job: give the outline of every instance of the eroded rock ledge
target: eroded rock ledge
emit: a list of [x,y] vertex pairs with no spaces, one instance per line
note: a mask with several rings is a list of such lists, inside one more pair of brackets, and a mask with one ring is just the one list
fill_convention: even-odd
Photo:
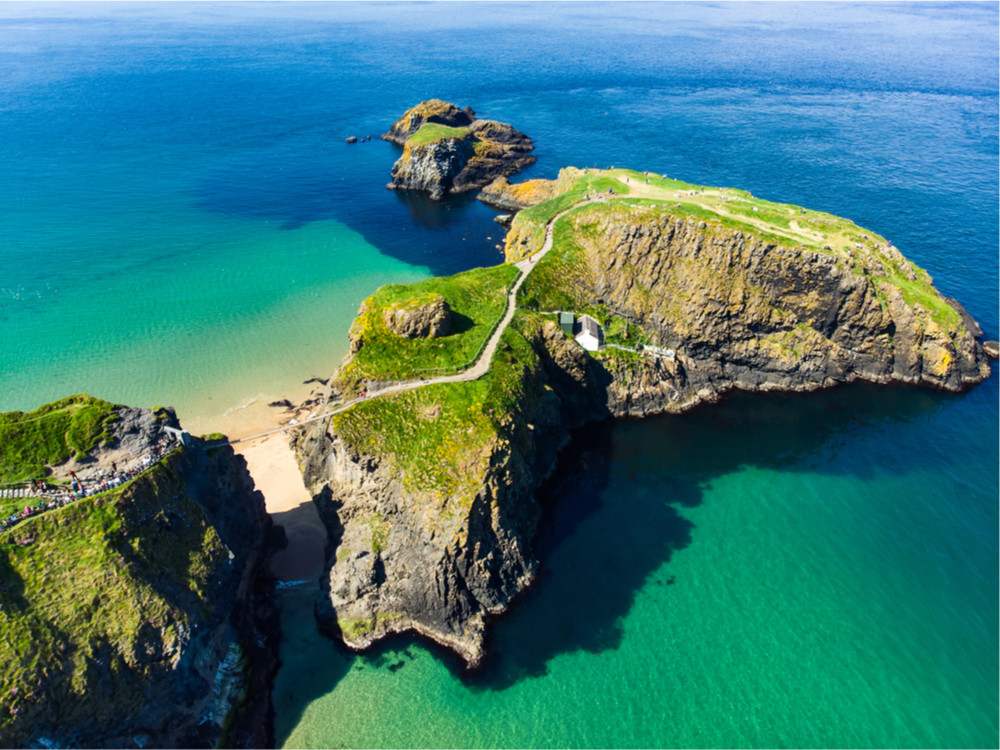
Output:
[[382,138],[403,146],[403,153],[392,168],[389,188],[427,192],[434,200],[478,190],[499,177],[515,174],[535,161],[531,139],[508,124],[490,120],[475,119],[475,114],[471,108],[462,109],[436,98],[421,103],[407,111]]

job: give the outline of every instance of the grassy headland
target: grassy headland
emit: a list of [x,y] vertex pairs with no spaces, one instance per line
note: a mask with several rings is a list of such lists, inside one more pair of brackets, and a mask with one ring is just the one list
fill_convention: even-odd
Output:
[[181,645],[190,629],[192,614],[208,618],[213,610],[212,593],[231,565],[227,550],[198,504],[187,498],[175,466],[180,456],[175,452],[124,488],[79,501],[28,520],[0,535],[0,629],[5,634],[0,647],[0,692],[6,699],[0,711],[0,737],[16,737],[11,727],[76,726],[92,720],[112,728],[144,708],[144,684],[180,656]]
[[[388,285],[380,288],[364,302],[351,331],[352,339],[362,341],[361,349],[339,371],[336,383],[344,392],[356,392],[360,380],[385,381],[427,377],[460,370],[472,364],[504,312],[507,292],[518,276],[518,270],[509,263],[498,266],[476,269],[450,277],[435,278],[407,285]],[[418,306],[439,295],[447,301],[452,311],[452,332],[439,338],[404,338],[389,330],[383,315],[388,310]]]
[[14,411],[0,414],[0,483],[14,483],[48,476],[51,472],[48,467],[59,465],[73,458],[80,459],[100,442],[109,442],[114,438],[110,429],[118,417],[113,406],[107,402],[81,393],[43,406],[31,412]]
[[506,241],[507,260],[517,260],[538,251],[544,242],[546,224],[565,209],[577,206],[556,225],[554,248],[538,266],[521,292],[521,298],[543,309],[561,309],[572,303],[582,310],[593,301],[575,298],[573,280],[580,272],[576,233],[596,232],[613,221],[649,222],[665,216],[705,223],[704,232],[711,233],[721,229],[735,230],[775,245],[835,257],[851,271],[871,278],[884,297],[887,284],[898,289],[908,304],[924,308],[941,328],[958,331],[962,326],[961,318],[933,286],[930,275],[907,259],[885,238],[841,217],[796,206],[759,199],[744,190],[694,185],[659,175],[622,169],[600,170],[565,169],[555,184],[563,190],[558,196],[517,213]]

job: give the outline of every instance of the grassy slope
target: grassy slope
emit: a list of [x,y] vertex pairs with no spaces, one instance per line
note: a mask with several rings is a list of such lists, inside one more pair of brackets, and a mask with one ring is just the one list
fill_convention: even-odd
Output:
[[436,142],[448,138],[465,139],[471,132],[470,127],[451,127],[436,123],[426,122],[418,130],[409,136],[407,143],[412,146],[418,146]]
[[0,414],[0,483],[11,483],[44,477],[51,473],[46,467],[61,464],[73,457],[81,458],[100,441],[105,442],[113,439],[111,428],[117,417],[114,406],[105,401],[81,394],[48,404],[28,413],[17,411]]
[[[761,200],[742,190],[693,185],[657,175],[618,169],[614,170],[590,170],[568,183],[560,196],[520,212],[514,220],[507,242],[508,258],[518,258],[541,247],[547,222],[560,212],[584,200],[587,195],[607,195],[609,188],[616,197],[608,203],[585,203],[576,210],[621,214],[622,220],[641,221],[666,215],[706,222],[712,226],[736,230],[774,244],[846,258],[858,273],[869,274],[879,287],[888,284],[898,288],[908,304],[922,307],[945,330],[958,330],[962,324],[958,314],[933,287],[929,274],[894,251],[885,250],[888,240],[843,218],[793,205]],[[542,309],[557,309],[573,296],[569,282],[576,274],[571,261],[575,247],[567,231],[559,232],[557,227],[555,248],[538,266],[523,290],[525,298],[533,297]],[[630,217],[628,208],[636,210]]]
[[[352,331],[352,336],[360,335],[364,343],[361,349],[339,372],[337,382],[342,391],[353,392],[359,379],[394,380],[433,375],[465,368],[472,363],[503,314],[506,304],[506,292],[517,278],[518,270],[511,265],[475,269],[455,276],[431,279],[407,285],[389,285],[382,287],[366,300]],[[417,306],[432,299],[434,295],[442,295],[452,308],[453,320],[452,333],[444,337],[429,339],[407,339],[389,331],[382,315],[385,309]]]
[[[183,631],[190,630],[189,611],[207,616],[212,610],[212,589],[228,569],[228,554],[198,505],[183,494],[183,485],[174,467],[180,454],[171,454],[145,475],[121,490],[86,499],[26,521],[0,537],[0,633],[0,693],[8,698],[0,709],[0,736],[17,737],[14,719],[22,726],[68,725],[92,718],[111,727],[143,706],[142,682],[162,668],[157,659],[170,659]],[[32,540],[24,547],[15,541]]]
[[390,461],[410,491],[449,512],[465,507],[479,489],[490,458],[487,446],[504,435],[515,413],[532,408],[533,399],[540,396],[538,389],[543,388],[531,374],[538,370],[538,357],[518,327],[531,326],[530,319],[519,314],[514,325],[508,328],[487,375],[473,382],[435,385],[364,402],[333,418],[333,426],[343,439],[357,451],[382,457]]

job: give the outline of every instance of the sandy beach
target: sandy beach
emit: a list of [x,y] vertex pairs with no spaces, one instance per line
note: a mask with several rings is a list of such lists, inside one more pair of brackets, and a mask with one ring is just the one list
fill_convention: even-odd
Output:
[[[234,451],[244,457],[257,489],[264,495],[267,510],[276,525],[284,527],[288,545],[272,557],[272,571],[278,580],[287,582],[315,579],[322,573],[326,540],[326,531],[304,484],[287,433],[276,433],[261,438],[233,444]],[[244,439],[289,423],[292,418],[305,419],[316,407],[315,400],[323,396],[325,385],[314,382],[303,384],[289,393],[279,396],[259,396],[250,403],[230,409],[219,415],[179,415],[183,426],[193,434],[222,433],[233,439]],[[292,408],[268,404],[285,400],[293,404]]]

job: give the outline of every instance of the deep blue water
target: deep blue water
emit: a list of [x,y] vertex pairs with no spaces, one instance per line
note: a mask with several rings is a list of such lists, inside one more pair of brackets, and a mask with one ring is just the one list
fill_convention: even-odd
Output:
[[[27,408],[78,390],[141,405],[172,403],[184,414],[212,414],[332,370],[345,352],[347,328],[360,301],[377,286],[501,261],[492,210],[468,200],[437,207],[384,189],[397,148],[378,140],[347,146],[346,136],[378,135],[415,102],[437,96],[511,123],[534,138],[538,160],[523,177],[553,177],[561,166],[612,165],[654,171],[692,182],[744,188],[761,197],[840,214],[889,238],[998,337],[999,36],[997,3],[329,4],[4,4],[0,5],[0,409]],[[545,575],[495,632],[496,658],[477,680],[461,680],[440,656],[413,642],[392,644],[371,657],[346,657],[314,633],[309,592],[285,598],[286,643],[275,695],[280,743],[334,746],[996,746],[997,736],[998,399],[996,378],[964,395],[862,387],[805,396],[744,396],[681,418],[625,423],[584,434],[549,499],[559,501],[541,541]]]

